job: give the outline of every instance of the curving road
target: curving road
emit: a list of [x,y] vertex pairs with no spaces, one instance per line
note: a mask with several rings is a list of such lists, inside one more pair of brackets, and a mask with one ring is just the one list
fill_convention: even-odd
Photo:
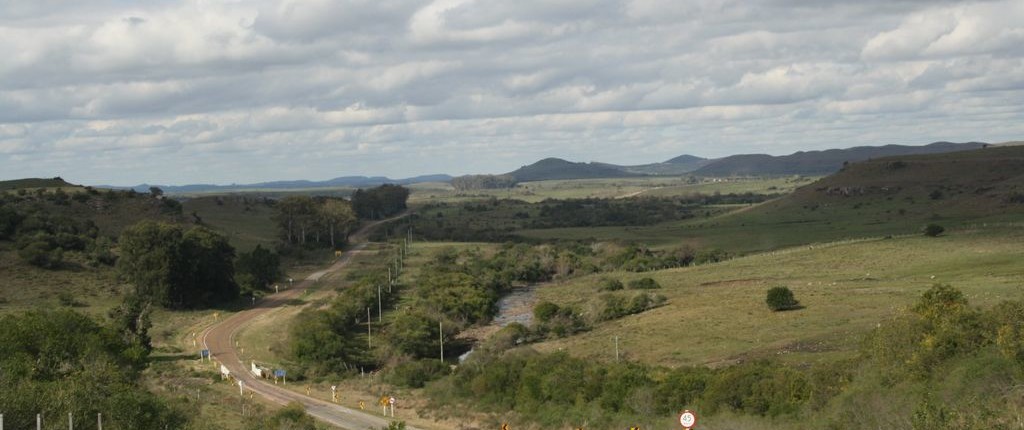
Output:
[[[343,254],[340,259],[327,268],[312,274],[289,289],[268,296],[257,304],[254,308],[239,312],[208,328],[202,335],[203,345],[217,361],[229,369],[233,377],[244,382],[245,388],[277,404],[284,405],[294,401],[303,404],[308,414],[326,423],[342,428],[353,430],[386,427],[391,420],[304,395],[285,389],[265,380],[256,378],[250,371],[249,363],[242,363],[234,347],[233,340],[235,334],[257,317],[276,310],[327,274],[340,270],[350,262],[354,254],[364,249],[367,244],[368,233],[377,225],[405,216],[401,215],[396,217],[369,224],[350,237],[350,241],[358,244]],[[414,427],[406,426],[412,430],[419,430]]]

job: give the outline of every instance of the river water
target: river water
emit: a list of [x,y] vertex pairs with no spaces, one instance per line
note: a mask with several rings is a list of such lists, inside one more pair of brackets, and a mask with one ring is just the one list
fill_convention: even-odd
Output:
[[[474,333],[480,343],[504,327],[512,323],[518,323],[528,327],[532,322],[533,315],[532,311],[536,301],[536,284],[522,287],[516,287],[497,301],[498,313],[489,324]],[[459,357],[459,363],[463,362],[475,349],[471,349]]]

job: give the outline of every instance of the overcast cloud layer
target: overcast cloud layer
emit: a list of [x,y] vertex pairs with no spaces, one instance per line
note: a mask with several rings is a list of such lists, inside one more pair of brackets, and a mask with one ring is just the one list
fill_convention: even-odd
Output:
[[0,0],[0,179],[59,175],[80,183],[239,183],[281,179],[322,179],[353,174],[408,176],[429,173],[503,173],[546,156],[635,164],[659,161],[685,153],[708,156],[755,152],[782,154],[799,150],[896,143],[922,144],[937,140],[996,142],[1024,138],[1024,1],[948,2],[928,0],[862,0],[855,2],[815,0],[538,0],[492,1],[454,0],[128,1]]

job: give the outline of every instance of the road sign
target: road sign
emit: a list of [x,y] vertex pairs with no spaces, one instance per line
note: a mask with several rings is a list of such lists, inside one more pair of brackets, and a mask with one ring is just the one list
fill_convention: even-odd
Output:
[[683,428],[688,430],[692,428],[696,425],[697,419],[695,413],[689,410],[684,410],[680,416],[679,421]]
[[360,410],[365,410],[365,402],[361,400],[358,403]]
[[201,360],[205,358],[210,358],[210,353],[209,349],[204,349],[200,351],[200,354]]
[[390,397],[388,400],[388,402],[390,405],[394,405],[396,403],[396,399],[394,397]]
[[286,371],[282,369],[278,369],[274,370],[274,376],[277,377],[283,377],[286,375]]

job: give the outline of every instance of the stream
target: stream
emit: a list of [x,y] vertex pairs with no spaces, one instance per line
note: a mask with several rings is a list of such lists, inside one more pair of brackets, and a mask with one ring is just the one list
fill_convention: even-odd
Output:
[[[518,323],[528,327],[532,323],[533,315],[532,311],[536,301],[535,291],[537,287],[535,284],[523,287],[517,287],[498,300],[498,313],[488,325],[473,331],[473,335],[480,343],[502,328],[512,323]],[[458,357],[460,363],[474,352],[475,347]]]

